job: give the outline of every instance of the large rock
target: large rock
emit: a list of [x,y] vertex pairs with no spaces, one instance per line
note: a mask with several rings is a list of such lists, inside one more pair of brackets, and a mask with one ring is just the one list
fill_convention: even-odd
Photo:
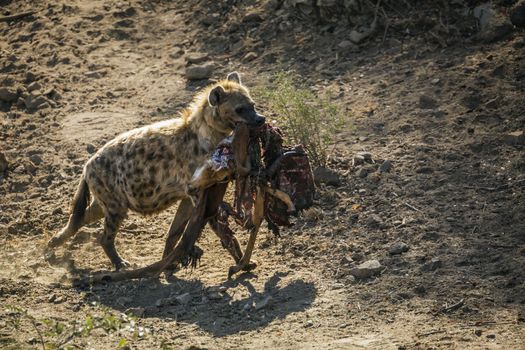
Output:
[[187,67],[186,70],[185,75],[188,80],[197,80],[206,79],[210,78],[216,66],[212,63],[205,63],[207,64],[199,65],[192,65]]
[[384,267],[380,263],[378,260],[369,260],[364,262],[356,267],[351,269],[349,273],[356,278],[363,279],[371,277],[379,274],[383,271]]
[[317,167],[313,172],[314,182],[319,185],[319,184],[324,183],[328,185],[339,186],[341,183],[341,181],[338,173],[330,169],[323,167]]
[[492,3],[488,2],[477,6],[473,9],[473,15],[479,21],[480,30],[478,37],[483,41],[487,43],[495,42],[506,38],[513,32],[513,27],[508,18],[499,13],[494,7]]

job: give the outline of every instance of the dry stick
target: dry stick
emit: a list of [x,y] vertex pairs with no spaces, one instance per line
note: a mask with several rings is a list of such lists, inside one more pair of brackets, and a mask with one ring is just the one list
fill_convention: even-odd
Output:
[[383,35],[382,41],[382,45],[384,45],[389,27],[389,22],[390,22],[388,17],[387,17],[386,13],[382,7],[381,11],[382,10],[383,15],[385,18],[385,29]]
[[29,12],[25,12],[13,15],[0,17],[0,22],[7,22],[12,21],[35,14],[37,12],[35,11],[27,11]]
[[461,300],[454,304],[448,307],[444,308],[440,310],[441,313],[445,313],[452,312],[460,308],[464,305],[464,299],[461,299]]
[[406,202],[404,202],[402,203],[411,209],[418,212],[423,213],[421,210]]
[[498,191],[498,190],[513,186],[514,185],[524,182],[525,182],[525,179],[520,179],[522,180],[519,180],[505,184],[502,185],[495,188],[484,188],[480,187],[480,189],[484,189],[490,191]]
[[417,334],[418,337],[422,337],[431,335],[440,333],[444,333],[446,331],[444,330],[433,330],[431,331]]

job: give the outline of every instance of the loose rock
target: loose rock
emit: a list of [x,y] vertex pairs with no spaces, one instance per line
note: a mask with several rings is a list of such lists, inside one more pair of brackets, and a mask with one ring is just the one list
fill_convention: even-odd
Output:
[[206,79],[210,78],[216,66],[212,63],[206,63],[208,64],[200,65],[196,65],[187,67],[186,70],[185,74],[187,79],[190,80],[197,80]]
[[267,307],[273,298],[269,295],[270,296],[267,296],[263,299],[257,302],[256,301],[255,308],[257,310],[259,310],[264,308]]
[[130,313],[137,317],[142,318],[145,314],[145,308],[143,307],[138,307],[134,308],[131,308],[126,310],[126,313]]
[[86,147],[87,152],[90,154],[92,154],[96,152],[96,148],[95,146],[91,144],[87,144]]
[[369,152],[358,152],[356,155],[356,157],[360,157],[364,159],[365,162],[370,163],[374,163],[374,161],[371,153]]
[[218,285],[220,286],[210,286],[207,290],[208,293],[214,293],[218,292],[221,293],[225,293],[228,289],[228,287]]
[[340,177],[338,173],[332,170],[325,167],[318,167],[313,171],[314,181],[315,183],[319,185],[319,184],[324,183],[328,185],[339,186],[341,183]]
[[356,267],[351,269],[349,273],[356,278],[363,279],[371,277],[380,273],[384,268],[378,260],[369,260],[364,262]]
[[409,245],[403,242],[399,241],[400,242],[395,242],[389,249],[389,254],[392,255],[396,255],[401,254],[408,251],[409,249]]
[[132,302],[133,299],[130,297],[126,297],[125,296],[117,298],[116,303],[122,305],[126,305]]
[[419,99],[419,108],[424,109],[434,109],[438,107],[438,105],[437,101],[433,98],[427,95],[421,95]]
[[42,105],[47,102],[47,99],[43,96],[37,91],[33,91],[26,97],[24,101],[25,105],[28,110],[36,110]]
[[365,178],[368,174],[368,169],[366,168],[360,168],[357,173],[357,176],[360,178]]
[[17,92],[15,89],[6,87],[1,87],[0,90],[0,100],[7,102],[11,102],[15,100],[18,97]]
[[212,292],[208,294],[208,298],[211,300],[219,300],[223,298],[223,296],[218,292]]
[[518,27],[525,28],[525,0],[521,0],[516,4],[514,6],[510,12],[510,20],[512,24]]
[[185,60],[187,63],[188,64],[199,64],[204,62],[208,59],[209,55],[206,53],[195,52],[193,53],[189,53],[185,56]]
[[243,23],[254,23],[263,21],[262,15],[257,12],[252,12],[245,15],[242,20]]
[[7,170],[9,165],[7,159],[3,153],[1,151],[0,153],[0,174],[5,173]]
[[29,158],[33,164],[38,165],[40,165],[42,162],[43,161],[40,155],[36,154],[34,154],[29,157]]
[[175,299],[179,304],[184,305],[188,304],[192,299],[192,295],[191,297],[190,293],[185,293],[180,295],[179,295],[175,297]]
[[248,62],[253,60],[259,57],[258,56],[255,52],[250,52],[246,54],[243,58],[244,61]]
[[356,155],[353,157],[352,164],[354,166],[355,166],[359,165],[364,164],[365,160],[366,159],[362,156],[360,155]]
[[491,3],[485,3],[475,7],[472,14],[478,19],[480,27],[480,32],[478,35],[479,39],[487,43],[495,42],[504,39],[512,33],[513,27],[508,18],[500,14],[496,11]]
[[342,40],[338,45],[338,47],[344,50],[349,49],[358,49],[358,46],[356,45],[352,42],[348,40]]
[[379,228],[383,226],[383,222],[380,216],[376,214],[371,214],[366,220],[366,225],[370,228]]
[[421,271],[426,272],[431,272],[436,270],[442,266],[442,262],[438,257],[434,258],[430,261],[426,263],[421,267]]
[[525,144],[525,136],[524,131],[516,131],[503,135],[503,142],[511,146],[524,146]]
[[380,166],[378,170],[378,172],[382,173],[389,172],[391,169],[392,168],[391,161],[387,160],[385,160]]
[[42,88],[41,84],[35,81],[36,82],[33,82],[27,86],[27,91],[31,92],[32,91],[37,90],[41,90]]

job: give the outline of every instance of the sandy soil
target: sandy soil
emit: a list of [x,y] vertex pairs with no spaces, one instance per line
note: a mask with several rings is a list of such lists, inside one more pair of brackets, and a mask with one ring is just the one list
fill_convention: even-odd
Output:
[[[11,349],[53,347],[67,348],[198,349],[340,349],[345,348],[398,349],[525,349],[525,257],[520,248],[525,244],[525,39],[521,30],[511,29],[504,36],[486,39],[464,18],[448,33],[430,30],[438,12],[419,7],[405,17],[389,11],[393,24],[387,32],[359,46],[344,43],[350,28],[315,23],[284,9],[274,12],[272,1],[127,1],[0,1],[2,16],[36,10],[36,14],[0,24],[0,150],[8,160],[8,169],[0,178],[0,347]],[[334,90],[334,101],[348,112],[348,127],[339,134],[329,165],[341,176],[339,186],[320,185],[315,207],[277,240],[263,227],[255,254],[259,267],[253,272],[227,282],[226,275],[232,260],[208,229],[199,244],[206,251],[197,270],[181,270],[173,280],[144,280],[93,286],[75,285],[71,280],[80,272],[111,268],[96,240],[100,224],[87,227],[66,247],[58,251],[64,263],[51,266],[43,258],[45,241],[65,224],[69,205],[83,166],[89,155],[119,132],[174,116],[208,80],[190,81],[185,78],[186,61],[204,52],[201,64],[215,63],[212,78],[218,79],[234,69],[241,72],[248,87],[266,86],[275,72],[294,68],[314,90]],[[137,267],[159,259],[166,231],[176,208],[150,218],[130,215],[117,239],[118,250]],[[356,279],[351,273],[357,264],[378,259],[383,271],[366,279]],[[369,152],[373,160],[359,165],[358,152]],[[376,170],[387,159],[392,169],[381,173]],[[418,15],[429,19],[414,26]]]

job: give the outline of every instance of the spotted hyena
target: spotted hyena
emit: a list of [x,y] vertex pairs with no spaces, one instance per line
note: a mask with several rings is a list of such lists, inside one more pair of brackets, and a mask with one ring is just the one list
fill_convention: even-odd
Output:
[[[67,225],[47,243],[49,247],[55,247],[63,243],[77,232],[82,226],[104,218],[104,231],[98,240],[114,266],[118,269],[128,264],[117,253],[114,242],[119,226],[130,210],[143,214],[151,214],[162,211],[180,200],[186,212],[191,211],[191,204],[186,193],[187,188],[196,169],[206,161],[219,142],[229,135],[238,123],[243,123],[252,126],[259,126],[265,122],[265,118],[257,113],[247,88],[242,84],[238,72],[233,72],[224,80],[210,86],[197,95],[191,105],[181,113],[181,117],[160,122],[123,133],[109,142],[90,158],[84,167],[80,183],[72,204],[72,210]],[[167,242],[165,252],[170,247]]]

